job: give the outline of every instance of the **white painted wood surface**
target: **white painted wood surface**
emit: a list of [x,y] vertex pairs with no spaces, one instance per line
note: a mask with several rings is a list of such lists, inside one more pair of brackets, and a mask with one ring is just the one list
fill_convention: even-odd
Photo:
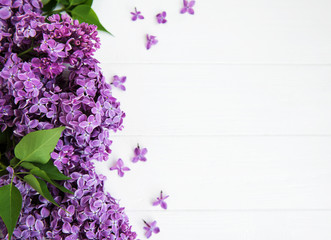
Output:
[[[116,37],[111,37],[101,32],[102,48],[96,54],[108,79],[115,74],[128,76],[126,93],[114,89],[114,95],[121,101],[122,107],[126,112],[125,129],[113,135],[113,153],[107,163],[97,163],[98,171],[107,176],[106,189],[126,207],[129,218],[140,238],[144,240],[142,219],[158,221],[161,232],[151,238],[161,240],[198,240],[202,239],[253,240],[308,240],[312,239],[331,240],[331,93],[331,2],[327,0],[233,0],[197,0],[194,16],[179,14],[182,0],[98,0],[93,6],[101,21]],[[108,169],[120,156],[131,169],[122,179]],[[147,162],[132,164],[133,150],[137,143],[149,150]],[[150,205],[152,200],[157,197],[160,190],[170,195],[168,211]],[[147,52],[145,45],[146,33],[157,35],[160,43]],[[158,26],[154,16],[163,10],[167,11],[169,23]],[[130,13],[136,7],[146,16],[143,21],[131,22]]]

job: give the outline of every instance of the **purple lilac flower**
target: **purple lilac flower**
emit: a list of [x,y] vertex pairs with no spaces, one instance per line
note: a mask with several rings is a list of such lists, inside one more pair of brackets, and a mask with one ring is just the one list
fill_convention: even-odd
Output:
[[133,20],[131,21],[136,21],[138,19],[144,19],[144,16],[140,14],[142,13],[139,11],[138,12],[136,8],[135,7],[135,12],[131,12],[132,16],[133,15],[131,19]]
[[146,226],[145,225],[144,230],[146,230],[145,235],[148,238],[150,238],[153,232],[154,233],[156,234],[160,232],[159,226],[158,228],[156,224],[158,223],[155,221],[151,222],[153,223],[147,223],[145,220],[144,222]]
[[194,14],[194,11],[193,6],[195,5],[195,1],[193,0],[189,1],[187,0],[183,0],[183,5],[184,5],[180,12],[182,14],[186,13],[187,12],[192,15]]
[[156,36],[150,35],[147,34],[146,36],[147,42],[146,47],[148,51],[150,49],[152,45],[156,45],[158,43],[158,39],[157,41]]
[[166,18],[166,13],[164,10],[163,12],[156,15],[157,22],[160,24],[164,24],[168,21],[164,18]]
[[125,86],[123,85],[126,81],[126,76],[120,77],[118,75],[114,75],[116,76],[113,76],[113,80],[112,84],[116,87],[124,91],[126,90]]
[[170,195],[164,196],[163,197],[163,193],[161,190],[160,197],[157,197],[157,200],[153,202],[153,206],[155,206],[160,205],[163,209],[167,209],[167,203],[165,202],[165,198],[166,200],[169,196]]
[[135,162],[141,161],[145,161],[147,160],[145,156],[146,155],[148,151],[147,148],[143,148],[141,149],[139,145],[135,148],[134,152],[135,156],[133,157],[132,162],[137,163]]
[[[110,134],[121,129],[125,114],[120,108],[120,103],[112,96],[111,85],[106,82],[97,61],[92,56],[101,43],[95,26],[73,20],[67,15],[52,15],[46,20],[41,14],[41,2],[37,0],[26,0],[20,1],[0,0],[0,9],[6,9],[5,13],[0,11],[0,63],[2,67],[0,71],[0,127],[2,132],[8,127],[13,129],[14,139],[17,143],[23,135],[39,129],[46,129],[62,126],[66,127],[62,137],[51,156],[54,163],[65,175],[72,176],[70,180],[64,182],[65,187],[73,191],[74,195],[62,193],[50,185],[50,192],[65,211],[51,204],[28,185],[16,177],[12,181],[21,192],[23,199],[22,211],[13,235],[15,239],[87,239],[91,237],[98,239],[125,239],[134,240],[136,235],[132,230],[127,217],[117,201],[104,191],[104,177],[95,173],[95,168],[92,160],[104,161],[108,159],[111,145]],[[0,187],[10,182],[10,174],[0,177]],[[1,234],[6,235],[4,223],[0,220],[0,238],[7,238]],[[22,53],[33,45],[34,46],[29,55],[17,56],[17,52]]]
[[124,165],[124,164],[121,158],[119,158],[114,166],[109,169],[112,170],[117,170],[119,176],[122,177],[124,176],[124,171],[130,171],[130,168],[129,168],[125,166]]

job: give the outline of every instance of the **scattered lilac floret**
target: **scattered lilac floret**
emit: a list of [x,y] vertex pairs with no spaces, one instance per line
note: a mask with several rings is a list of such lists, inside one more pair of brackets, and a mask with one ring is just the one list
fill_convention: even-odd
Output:
[[142,150],[139,146],[139,145],[135,148],[134,152],[135,156],[133,157],[132,162],[135,163],[139,161],[144,161],[144,162],[148,159],[144,156],[147,154],[148,151],[147,148],[142,148]]
[[124,164],[121,158],[120,157],[114,166],[109,169],[112,170],[117,170],[119,176],[122,177],[124,176],[124,171],[130,171],[130,168],[129,168],[125,166],[124,165]]
[[163,209],[167,209],[167,204],[164,200],[168,198],[169,196],[170,195],[164,196],[163,197],[163,193],[161,190],[160,197],[157,197],[157,200],[153,202],[153,206],[155,206],[160,205]]
[[195,1],[194,0],[190,1],[186,0],[183,0],[183,3],[184,5],[180,12],[182,14],[186,13],[187,12],[192,15],[194,14],[194,10],[193,7],[195,3]]
[[168,21],[164,18],[166,18],[166,13],[164,10],[163,12],[156,15],[157,21],[159,24],[164,24]]
[[126,81],[126,76],[120,77],[118,75],[114,75],[116,76],[113,76],[113,80],[112,84],[116,87],[124,91],[126,90],[125,86],[123,85]]
[[152,45],[156,45],[158,43],[158,39],[157,41],[156,36],[150,35],[147,34],[146,37],[147,39],[147,43],[146,47],[148,51],[150,49]]
[[144,16],[140,14],[142,13],[139,11],[138,12],[136,8],[135,7],[135,12],[131,12],[132,16],[133,15],[131,19],[133,20],[131,21],[136,21],[138,19],[144,19]]
[[152,234],[153,233],[157,234],[157,233],[161,232],[160,231],[159,227],[156,226],[157,222],[155,221],[153,221],[153,222],[149,224],[145,221],[143,222],[147,225],[144,228],[145,231],[146,229],[145,236],[148,238],[150,238]]

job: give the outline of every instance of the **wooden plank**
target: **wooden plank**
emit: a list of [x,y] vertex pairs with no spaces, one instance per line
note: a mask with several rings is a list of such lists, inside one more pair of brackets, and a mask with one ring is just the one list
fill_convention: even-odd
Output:
[[[182,6],[182,1],[165,1],[143,0],[136,3],[129,0],[114,1],[106,0],[98,0],[93,5],[103,25],[113,33],[115,38],[101,32],[102,48],[97,54],[97,58],[103,62],[199,62],[240,63],[312,63],[316,64],[325,63],[331,64],[331,16],[328,12],[331,8],[331,2],[327,0],[312,1],[308,0],[253,0],[249,1],[243,0],[228,1],[224,0],[197,1],[195,7],[196,15],[192,16],[188,14],[178,14]],[[158,45],[147,51],[145,47],[146,42],[145,34],[157,35],[159,41]],[[168,14],[168,23],[163,25],[156,24],[155,14],[166,10]],[[135,6],[141,11],[146,18],[141,21],[131,22],[131,13]]]
[[331,212],[311,211],[282,211],[278,212],[274,211],[174,211],[162,211],[136,212],[126,211],[132,224],[140,239],[145,239],[144,235],[142,218],[148,221],[152,221],[156,220],[160,229],[160,233],[151,237],[156,240],[184,239],[197,240],[204,239],[249,240],[298,240],[296,239],[307,240],[315,239],[322,240],[329,240],[331,237],[331,231],[330,227],[331,221]]
[[125,129],[118,134],[127,135],[248,135],[280,135],[302,135],[331,134],[331,94],[331,66],[272,66],[260,65],[256,66],[248,65],[243,66],[233,65],[155,64],[101,64],[107,79],[116,74],[121,75],[127,75],[126,92],[115,89],[114,94],[120,101],[127,115],[125,119]]
[[[168,200],[169,210],[259,209],[331,209],[331,154],[330,149],[331,137],[215,137],[190,136],[158,137],[142,137],[112,136],[113,143],[111,147],[113,151],[108,162],[97,163],[97,171],[107,176],[106,189],[116,198],[121,200],[121,204],[130,210],[155,210],[160,208],[151,206],[152,201],[159,195],[160,189],[171,196]],[[150,151],[147,155],[148,161],[135,163],[130,162],[133,156],[133,149],[138,143]],[[115,171],[109,171],[109,167],[113,165],[118,158],[122,158],[126,165],[130,167],[131,171],[126,173],[124,177],[120,178]]]

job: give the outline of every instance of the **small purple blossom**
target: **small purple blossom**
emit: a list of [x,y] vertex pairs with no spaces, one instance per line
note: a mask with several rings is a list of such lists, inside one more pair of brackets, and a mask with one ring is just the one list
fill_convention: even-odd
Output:
[[147,42],[146,47],[148,51],[150,49],[152,45],[156,45],[158,43],[158,39],[157,41],[156,36],[150,35],[147,34],[146,36]]
[[146,229],[145,236],[148,238],[150,238],[152,234],[153,233],[157,234],[157,233],[161,232],[160,231],[159,227],[156,226],[157,222],[155,221],[153,221],[153,222],[149,224],[145,221],[143,222],[147,225],[144,228],[145,231]]
[[148,151],[147,148],[143,148],[141,149],[139,145],[135,148],[134,152],[135,156],[133,157],[132,162],[136,163],[136,162],[140,161],[144,161],[145,162],[147,160],[145,156],[146,155]]
[[192,15],[194,14],[194,11],[193,6],[195,5],[195,1],[194,0],[190,1],[186,0],[183,0],[183,5],[184,5],[180,12],[182,14],[183,14],[187,12]]
[[135,12],[131,12],[132,16],[133,15],[131,19],[133,20],[131,21],[136,21],[138,19],[144,19],[144,16],[140,14],[142,13],[139,11],[138,12],[136,7],[135,9]]
[[166,13],[164,10],[163,12],[156,15],[157,22],[160,24],[164,24],[168,21],[164,18],[166,18]]
[[116,87],[124,91],[126,90],[125,86],[123,85],[126,81],[126,76],[120,77],[118,75],[114,75],[116,76],[113,76],[113,80],[112,84]]
[[121,158],[120,157],[114,166],[109,169],[112,170],[116,170],[118,171],[118,175],[121,177],[125,176],[124,175],[124,171],[130,171],[130,168],[129,168],[125,166],[124,165],[124,164]]
[[91,115],[84,121],[83,121],[78,125],[87,131],[88,133],[92,133],[93,129],[97,126],[98,126],[98,122],[93,115]]
[[164,200],[168,198],[169,196],[170,195],[164,196],[163,197],[163,193],[161,190],[160,195],[160,197],[157,197],[157,200],[153,202],[153,206],[155,206],[160,205],[163,209],[167,209],[167,204]]

